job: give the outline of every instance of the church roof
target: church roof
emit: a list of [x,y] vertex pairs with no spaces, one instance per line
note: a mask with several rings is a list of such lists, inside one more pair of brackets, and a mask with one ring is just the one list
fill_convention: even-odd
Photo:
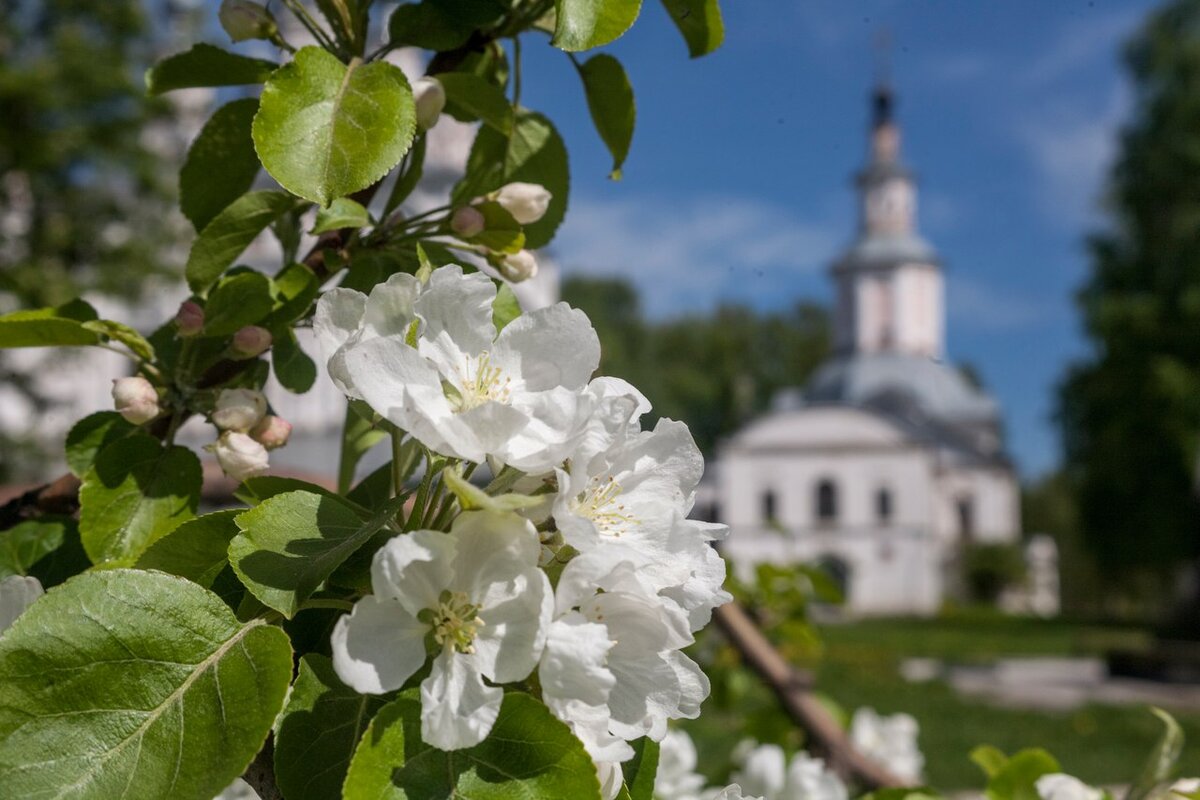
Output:
[[875,233],[861,237],[856,240],[834,266],[834,271],[891,267],[903,263],[922,263],[937,264],[940,260],[933,246],[920,236],[914,233],[889,234]]

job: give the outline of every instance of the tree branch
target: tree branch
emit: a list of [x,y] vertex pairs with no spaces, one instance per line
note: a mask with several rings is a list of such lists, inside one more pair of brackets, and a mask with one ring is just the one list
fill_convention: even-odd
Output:
[[812,676],[792,667],[771,644],[739,604],[732,602],[715,609],[714,619],[728,641],[740,654],[745,663],[758,674],[778,698],[784,710],[809,736],[811,749],[826,760],[829,767],[845,778],[871,789],[906,786],[906,782],[882,766],[859,753],[836,721],[811,691]]

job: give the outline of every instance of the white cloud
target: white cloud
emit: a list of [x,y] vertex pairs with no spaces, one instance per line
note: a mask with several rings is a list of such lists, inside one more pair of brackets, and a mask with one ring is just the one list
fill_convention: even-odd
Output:
[[829,262],[848,227],[846,221],[801,220],[792,210],[748,198],[715,196],[688,199],[624,198],[620,201],[601,201],[590,198],[575,198],[553,248],[565,265],[567,273],[626,276],[639,288],[645,310],[654,317],[710,308],[723,301],[740,301],[776,304],[780,298],[796,296],[797,274],[815,278]]
[[990,331],[1008,331],[1024,329],[1044,323],[1063,312],[1060,304],[1043,298],[999,288],[956,273],[950,273],[947,278],[947,315],[957,328]]

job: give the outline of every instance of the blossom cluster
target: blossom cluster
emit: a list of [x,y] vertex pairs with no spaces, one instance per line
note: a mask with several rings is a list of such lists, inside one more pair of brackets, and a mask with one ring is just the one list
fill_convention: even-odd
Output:
[[348,397],[365,402],[391,425],[452,466],[486,463],[512,494],[488,497],[437,530],[415,530],[395,536],[374,555],[371,593],[340,619],[331,638],[335,667],[343,682],[364,694],[396,691],[431,661],[421,687],[423,740],[443,750],[471,747],[486,738],[499,713],[504,684],[518,684],[538,692],[550,711],[569,725],[595,761],[606,799],[615,796],[621,785],[620,763],[635,755],[628,742],[644,736],[661,741],[671,719],[695,717],[710,688],[702,671],[682,650],[728,596],[721,588],[726,568],[711,543],[725,533],[724,527],[687,519],[704,462],[685,424],[664,419],[646,431],[639,422],[650,404],[632,385],[617,379],[592,377],[601,357],[598,339],[585,314],[562,303],[524,314],[498,329],[493,315],[496,286],[487,276],[449,264],[424,277],[398,274],[366,294],[338,288],[321,297],[313,324],[331,378]]

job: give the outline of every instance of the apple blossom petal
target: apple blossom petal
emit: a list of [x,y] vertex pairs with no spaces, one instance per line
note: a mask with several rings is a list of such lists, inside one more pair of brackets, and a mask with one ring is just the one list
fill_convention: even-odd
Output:
[[492,357],[499,366],[521,377],[528,391],[543,391],[559,386],[581,391],[599,365],[600,355],[599,339],[585,313],[561,302],[522,315],[505,327],[496,339]]
[[443,532],[420,530],[394,537],[375,553],[371,567],[372,585],[375,596],[397,600],[414,618],[424,609],[436,608],[442,591],[449,585],[453,574],[452,561],[455,551],[455,538]]
[[417,621],[397,600],[367,596],[358,601],[350,614],[339,618],[331,635],[331,644],[334,668],[342,682],[359,693],[380,694],[399,689],[425,662],[424,638],[429,626]]
[[[536,567],[540,551],[537,532],[528,520],[514,513],[485,511],[463,512],[452,525],[452,534],[457,542],[458,556],[455,561],[453,588],[464,592],[477,602],[482,601],[495,583],[505,587],[528,569]],[[509,589],[498,599],[505,599],[514,593]]]
[[313,330],[318,350],[323,362],[327,363],[334,353],[348,341],[357,331],[361,325],[368,297],[360,292],[346,288],[334,288],[324,294],[317,303],[313,319]]
[[491,730],[498,716],[503,696],[503,689],[486,685],[476,662],[472,656],[446,649],[434,660],[431,673],[421,684],[420,691],[422,710],[421,736],[423,741],[441,750],[448,751],[471,747],[483,741]]
[[577,700],[587,705],[598,706],[605,704],[616,679],[605,665],[608,654],[614,644],[605,625],[589,622],[580,612],[571,612],[551,623],[547,636],[546,645],[539,669],[539,677],[544,697],[566,700]]
[[[532,672],[542,654],[553,608],[552,591],[545,573],[535,567],[530,566],[510,584],[492,584],[492,590],[482,600],[481,618],[484,624],[477,634],[474,644],[480,668],[488,678],[500,683],[522,680]],[[506,594],[510,588],[511,595],[497,603],[493,596]]]
[[422,335],[432,340],[444,332],[465,353],[476,356],[491,347],[496,334],[492,314],[492,305],[496,296],[496,286],[486,275],[477,272],[465,275],[459,265],[448,265],[433,271],[424,291],[414,304],[414,311],[425,323]]
[[372,336],[405,335],[409,326],[415,319],[414,304],[421,291],[421,284],[414,276],[406,273],[398,273],[393,275],[385,282],[374,287],[366,301],[362,316],[362,325]]

